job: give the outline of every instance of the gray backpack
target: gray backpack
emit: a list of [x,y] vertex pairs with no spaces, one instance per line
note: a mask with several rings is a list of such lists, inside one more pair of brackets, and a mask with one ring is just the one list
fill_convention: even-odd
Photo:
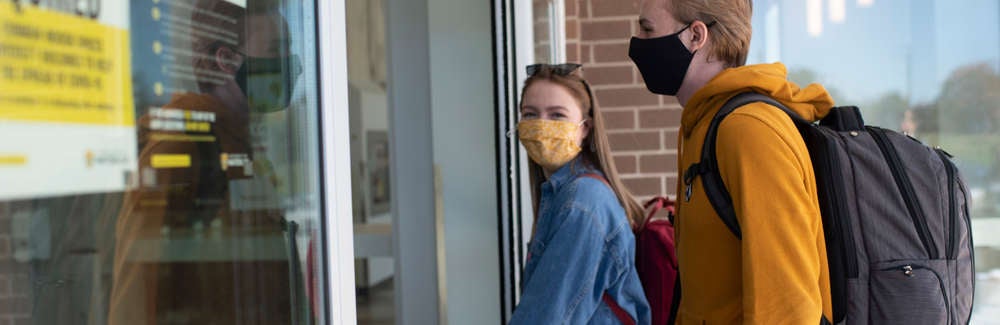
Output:
[[764,102],[787,113],[799,130],[809,151],[816,179],[830,271],[834,324],[967,324],[971,317],[975,276],[967,189],[948,153],[939,148],[931,148],[906,135],[873,126],[865,126],[857,107],[835,107],[819,123],[810,123],[770,97],[754,93],[743,93],[728,101],[713,118],[702,150],[701,161],[687,168],[683,178],[689,196],[691,183],[699,177],[713,207],[725,224],[738,239],[742,236],[731,198],[718,171],[715,141],[720,123],[732,111],[751,102]]

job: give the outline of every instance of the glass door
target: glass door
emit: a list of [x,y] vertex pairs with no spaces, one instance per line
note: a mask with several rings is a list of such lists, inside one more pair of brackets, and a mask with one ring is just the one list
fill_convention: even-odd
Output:
[[95,0],[8,2],[0,6],[0,130],[0,180],[0,294],[0,323],[71,324],[306,324],[323,322],[322,224],[320,180],[319,101],[315,1],[213,0],[209,1]]

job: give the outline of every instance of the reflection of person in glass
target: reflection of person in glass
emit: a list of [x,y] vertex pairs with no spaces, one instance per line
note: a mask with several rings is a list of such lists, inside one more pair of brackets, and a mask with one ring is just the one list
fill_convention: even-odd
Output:
[[[237,185],[267,187],[274,179],[263,166],[270,165],[255,157],[250,126],[253,115],[283,109],[288,106],[299,63],[288,54],[287,23],[274,9],[251,4],[246,9],[222,0],[202,1],[190,16],[193,28],[199,31],[191,33],[191,62],[198,92],[177,91],[164,107],[152,108],[138,120],[141,186],[127,194],[116,228],[116,248],[109,320],[113,324],[183,323],[188,324],[283,324],[292,319],[287,248],[265,247],[262,243],[280,243],[284,220],[278,207],[251,207],[233,192]],[[264,241],[259,238],[276,238],[280,241]],[[172,88],[185,89],[182,84]]]

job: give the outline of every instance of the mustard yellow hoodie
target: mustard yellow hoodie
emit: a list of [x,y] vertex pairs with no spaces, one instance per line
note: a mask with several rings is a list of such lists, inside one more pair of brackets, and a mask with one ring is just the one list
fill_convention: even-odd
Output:
[[[676,231],[676,241],[683,292],[678,317],[678,324],[819,324],[822,314],[831,319],[828,266],[815,180],[809,155],[804,143],[791,120],[780,110],[761,103],[753,103],[738,109],[726,118],[720,126],[717,141],[717,155],[720,173],[731,195],[743,236],[742,240],[737,239],[720,220],[706,196],[699,177],[692,185],[693,193],[689,202],[680,195]],[[718,110],[728,99],[742,92],[754,91],[769,95],[811,121],[823,118],[834,103],[822,86],[815,84],[802,88],[788,81],[785,65],[777,63],[738,67],[724,70],[693,95],[683,110],[679,162],[681,170],[699,161],[702,147],[710,121]],[[679,181],[677,193],[684,193],[684,183]]]

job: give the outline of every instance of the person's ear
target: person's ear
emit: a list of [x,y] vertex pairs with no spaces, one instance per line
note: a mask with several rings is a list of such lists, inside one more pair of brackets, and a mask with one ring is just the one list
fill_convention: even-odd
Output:
[[689,42],[689,49],[691,52],[695,52],[703,48],[707,45],[710,36],[709,32],[708,27],[704,22],[696,20],[697,21],[692,22],[688,30],[688,34],[687,39]]
[[593,119],[587,119],[583,121],[583,122],[580,126],[580,136],[581,142],[585,141],[592,133],[593,127]]
[[234,74],[238,70],[244,59],[242,55],[228,47],[222,46],[215,51],[215,59],[218,70],[227,74]]

